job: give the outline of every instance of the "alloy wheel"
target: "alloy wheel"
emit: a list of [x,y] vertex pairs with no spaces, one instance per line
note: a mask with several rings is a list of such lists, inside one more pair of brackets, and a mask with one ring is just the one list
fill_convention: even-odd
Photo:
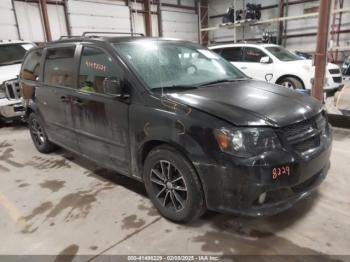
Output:
[[43,130],[37,119],[32,119],[31,124],[31,131],[36,143],[40,146],[45,143],[45,135]]
[[285,81],[281,83],[281,85],[290,89],[294,89],[293,90],[297,88],[290,82],[286,81]]
[[152,185],[152,189],[157,199],[163,207],[168,209],[172,211],[178,212],[184,209],[186,205],[187,197],[187,189],[185,180],[180,170],[168,161],[164,160],[159,160],[161,161],[156,162],[150,172],[150,180]]

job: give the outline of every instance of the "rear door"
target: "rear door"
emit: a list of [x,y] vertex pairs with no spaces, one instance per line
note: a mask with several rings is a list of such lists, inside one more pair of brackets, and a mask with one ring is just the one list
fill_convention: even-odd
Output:
[[76,44],[67,44],[59,46],[47,48],[45,54],[44,72],[43,83],[35,89],[35,95],[39,113],[44,121],[49,138],[49,139],[74,151],[78,152],[79,150],[76,136],[74,132],[74,125],[72,116],[71,95],[76,87],[77,58],[76,56]]
[[115,169],[124,174],[129,174],[129,170],[130,156],[128,142],[128,132],[129,124],[128,119],[129,105],[124,101],[118,99],[104,90],[103,82],[105,78],[112,78],[120,80],[124,79],[124,74],[121,66],[118,61],[115,61],[110,54],[103,49],[94,45],[85,44],[79,47],[81,51],[80,66],[78,76],[78,89],[75,94],[73,100],[73,115],[81,151],[81,153],[87,157],[95,160],[105,166]]

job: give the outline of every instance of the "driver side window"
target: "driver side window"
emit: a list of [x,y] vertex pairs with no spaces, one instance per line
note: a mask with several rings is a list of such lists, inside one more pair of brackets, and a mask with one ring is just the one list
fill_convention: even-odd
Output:
[[81,56],[79,75],[79,90],[86,92],[92,92],[96,93],[107,94],[103,84],[105,78],[114,78],[119,77],[117,68],[113,63],[112,57],[111,57],[98,48],[88,47],[84,47]]

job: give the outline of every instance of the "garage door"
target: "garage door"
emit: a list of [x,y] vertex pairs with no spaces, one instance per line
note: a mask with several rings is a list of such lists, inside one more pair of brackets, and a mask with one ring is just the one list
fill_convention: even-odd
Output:
[[162,7],[162,18],[163,36],[168,37],[177,38],[194,42],[198,43],[198,17],[195,12],[190,10],[186,11],[179,9],[168,8]]
[[38,3],[23,2],[15,1],[14,3],[18,21],[20,34],[22,39],[37,42],[45,42],[45,37],[44,30],[39,7]]
[[17,31],[17,27],[15,18],[11,3],[11,1],[1,1],[0,4],[0,30],[1,34],[0,39],[19,39],[19,37]]
[[[36,42],[44,42],[46,39],[44,31],[44,27],[39,4],[37,3],[26,2],[18,1],[14,1],[14,4],[17,16],[21,38],[21,39],[28,40]],[[67,35],[67,27],[64,12],[64,7],[61,5],[52,4],[48,4],[47,7],[52,38],[54,40],[58,39],[61,35]]]
[[121,3],[114,3],[103,1],[92,1],[72,0],[68,2],[68,10],[70,19],[71,29],[73,35],[80,35],[84,32],[89,31],[109,31],[130,32],[130,23],[129,8]]

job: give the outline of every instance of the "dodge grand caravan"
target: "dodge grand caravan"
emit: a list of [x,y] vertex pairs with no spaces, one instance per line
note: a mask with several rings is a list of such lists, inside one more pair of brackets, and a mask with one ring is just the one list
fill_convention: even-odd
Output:
[[[314,99],[291,90],[264,82],[251,80],[223,58],[201,46],[190,42],[157,38],[135,37],[104,37],[96,35],[87,35],[80,37],[72,37],[49,43],[28,53],[21,70],[21,85],[26,91],[26,108],[32,140],[41,153],[51,153],[58,145],[119,173],[143,182],[150,198],[161,214],[172,221],[187,222],[197,218],[207,209],[216,211],[253,216],[271,215],[283,211],[312,192],[324,179],[329,168],[332,137],[332,132],[321,104]],[[33,72],[27,65],[34,63],[38,65]]]

